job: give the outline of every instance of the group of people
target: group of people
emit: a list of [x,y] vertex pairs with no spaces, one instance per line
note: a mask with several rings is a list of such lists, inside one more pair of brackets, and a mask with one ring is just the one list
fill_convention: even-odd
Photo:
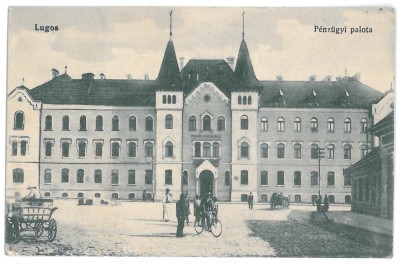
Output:
[[[317,208],[317,212],[327,212],[329,208],[329,199],[327,195],[325,195],[323,202],[323,206],[322,203],[322,196],[320,195],[315,201]],[[313,203],[314,205],[314,200]]]

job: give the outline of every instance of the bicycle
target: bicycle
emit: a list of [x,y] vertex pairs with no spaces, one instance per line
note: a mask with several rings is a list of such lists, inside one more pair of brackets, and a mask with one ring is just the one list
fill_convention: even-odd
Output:
[[194,221],[194,227],[197,234],[201,234],[205,228],[206,226],[206,230],[211,230],[212,235],[215,237],[219,237],[222,233],[222,224],[220,220],[216,217],[215,213],[211,211],[212,212],[208,212],[210,220],[210,225],[208,225],[207,220],[208,219],[204,219],[204,226],[202,223],[202,217],[200,217]]

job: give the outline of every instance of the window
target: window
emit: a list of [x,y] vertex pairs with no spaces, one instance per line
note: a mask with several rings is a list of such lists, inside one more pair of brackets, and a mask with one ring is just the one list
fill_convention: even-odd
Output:
[[13,169],[13,183],[23,183],[24,181],[24,170],[20,168],[15,168],[17,169]]
[[350,133],[351,131],[351,120],[349,118],[345,118],[344,125],[344,130],[346,133]]
[[299,171],[295,171],[294,174],[294,185],[296,186],[300,186],[301,184],[301,172]]
[[241,118],[241,130],[248,130],[248,117],[245,115],[244,114]]
[[297,194],[295,196],[295,202],[297,203],[301,203],[301,195]]
[[248,185],[248,171],[246,170],[241,170],[241,185]]
[[238,96],[238,104],[241,105],[242,103],[242,97],[240,96]]
[[261,171],[261,183],[262,187],[264,184],[264,186],[268,185],[268,172],[266,171]]
[[329,204],[330,203],[335,203],[335,196],[333,195],[328,195]]
[[294,120],[294,124],[295,132],[300,132],[301,130],[301,119],[298,117],[297,116]]
[[101,196],[101,194],[99,193],[95,193],[95,198],[100,198]]
[[328,172],[327,176],[327,180],[328,186],[334,186],[335,184],[335,173],[331,171],[329,172]]
[[46,197],[50,197],[50,192],[45,192],[44,196]]
[[68,183],[69,181],[69,169],[64,168],[63,170],[62,168],[61,177],[61,182],[64,183]]
[[22,140],[20,144],[20,155],[22,156],[26,156],[27,148],[27,141],[23,140]]
[[215,158],[219,158],[219,143],[215,142],[214,144],[213,142],[213,156],[211,157]]
[[48,131],[52,130],[52,116],[48,115],[45,117],[45,130]]
[[366,133],[367,131],[367,127],[368,129],[367,124],[367,120],[368,119],[365,118],[361,119],[361,133]]
[[328,118],[327,123],[328,132],[330,133],[334,132],[334,119],[332,118]]
[[331,144],[327,146],[327,149],[328,159],[334,159],[335,157],[335,146]]
[[251,105],[252,103],[252,97],[250,96],[248,96],[248,104]]
[[136,142],[132,142],[132,141],[128,143],[128,156],[131,158],[135,158],[137,153],[137,144]]
[[62,193],[62,197],[65,198],[69,197],[68,196],[68,193],[64,193],[66,192]]
[[314,171],[312,171],[311,174],[311,186],[318,186],[318,180],[319,180],[318,176],[318,172]]
[[346,195],[345,198],[345,202],[346,204],[351,203],[351,195]]
[[184,185],[188,185],[188,172],[186,171],[184,171],[182,177],[182,184]]
[[98,157],[102,157],[103,143],[101,142],[95,142],[95,156]]
[[45,141],[45,155],[46,157],[50,157],[52,156],[52,152],[53,142],[51,141]]
[[85,131],[87,130],[86,125],[86,116],[84,115],[83,114],[80,118],[80,131]]
[[147,116],[145,120],[145,123],[146,131],[153,131],[153,118],[151,116]]
[[15,113],[14,118],[14,130],[23,130],[24,128],[24,113],[20,111],[19,111]]
[[102,183],[102,170],[97,169],[96,171],[95,169],[94,178],[94,182],[97,183]]
[[128,184],[131,185],[135,185],[136,181],[135,176],[135,170],[129,170],[128,173]]
[[130,201],[131,200],[134,200],[135,198],[135,193],[129,193],[128,197]]
[[83,198],[84,196],[85,195],[81,192],[79,192],[77,196],[79,197],[77,198]]
[[101,115],[97,115],[99,116],[96,116],[96,131],[103,131],[103,117]]
[[203,144],[203,156],[207,158],[210,158],[210,147],[211,147],[210,143],[206,142]]
[[62,119],[62,129],[63,131],[67,131],[71,130],[69,128],[69,117],[68,115],[64,115]]
[[77,183],[83,183],[84,181],[84,170],[82,169],[78,169],[77,172]]
[[111,157],[115,157],[113,158],[119,157],[120,147],[120,146],[119,142],[112,142],[111,147]]
[[351,159],[351,152],[352,146],[349,144],[345,144],[344,147],[344,159]]
[[261,197],[261,201],[264,202],[268,202],[268,195],[266,194],[262,194]]
[[152,184],[153,175],[153,171],[151,170],[146,170],[145,173],[145,184],[149,185]]
[[165,104],[167,103],[167,99],[166,95],[163,95],[162,100],[164,105]]
[[302,153],[301,155],[302,148],[301,144],[297,143],[295,143],[294,146],[294,159],[301,159],[302,157]]
[[70,146],[70,142],[68,141],[62,141],[62,157],[69,157]]
[[347,174],[345,174],[344,177],[344,185],[347,186],[351,186],[351,175]]
[[79,141],[78,144],[78,156],[81,157],[81,158],[86,156],[86,145],[87,145],[85,141]]
[[112,131],[119,131],[119,117],[116,115],[115,114],[112,118]]
[[171,104],[172,99],[171,101],[171,95],[168,95],[167,98],[167,103],[170,104]]
[[218,118],[217,125],[217,130],[220,131],[225,131],[225,118],[223,116],[219,116]]
[[318,120],[316,118],[312,118],[311,121],[311,131],[314,132],[318,132]]
[[240,157],[243,158],[249,158],[249,144],[246,142],[242,142],[240,148]]
[[248,195],[246,194],[241,194],[241,202],[247,202],[248,200]]
[[172,185],[172,170],[165,170],[165,184],[168,185]]
[[18,146],[18,145],[17,141],[12,141],[12,156],[17,156]]
[[277,174],[277,185],[279,186],[283,186],[285,181],[284,180],[284,172],[282,171],[278,171]]
[[112,199],[118,199],[119,197],[118,193],[112,193]]
[[129,119],[129,131],[136,131],[136,117],[134,116],[130,116]]
[[196,157],[200,157],[201,155],[201,143],[199,142],[195,142],[195,151],[194,156]]
[[285,145],[283,143],[279,143],[278,145],[277,143],[277,158],[284,158],[285,154]]
[[111,175],[111,184],[114,185],[118,185],[119,183],[119,171],[117,170],[112,170]]
[[189,131],[196,131],[196,117],[194,116],[190,116],[189,119]]
[[151,142],[146,142],[145,145],[145,156],[148,157],[153,157],[153,143]]
[[243,105],[247,105],[247,97],[245,96],[243,96]]
[[165,121],[165,129],[173,129],[173,119],[172,115],[168,114],[167,116],[166,114]]
[[165,146],[165,156],[168,157],[173,157],[173,144],[169,141],[168,141]]
[[172,104],[176,104],[176,97],[174,94],[172,97]]
[[261,120],[261,131],[265,132],[268,131],[268,119],[266,117],[262,117]]
[[266,143],[262,143],[264,144],[261,144],[261,158],[268,158],[268,145]]
[[51,169],[45,169],[44,178],[44,183],[47,184],[51,184],[52,178],[52,176]]
[[208,131],[212,130],[211,129],[211,117],[209,115],[205,115],[203,118],[203,130]]
[[231,184],[231,178],[230,173],[231,172],[227,171],[225,173],[225,185],[227,186]]
[[277,123],[277,127],[278,125],[277,129],[279,129],[276,131],[280,132],[284,132],[285,131],[285,127],[284,118],[280,117],[279,116]]
[[363,144],[360,148],[361,148],[361,154],[362,158],[366,156],[368,152],[367,145]]
[[311,147],[311,159],[318,159],[319,154],[318,156],[318,154],[319,148],[317,144],[312,144]]

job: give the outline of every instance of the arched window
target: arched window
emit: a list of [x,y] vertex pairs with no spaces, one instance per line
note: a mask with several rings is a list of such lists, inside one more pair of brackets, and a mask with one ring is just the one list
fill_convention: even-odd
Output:
[[211,155],[210,150],[211,146],[209,142],[205,142],[203,145],[203,157],[210,158]]
[[146,129],[146,131],[153,131],[153,118],[151,116],[147,116],[145,121],[146,121],[145,125]]
[[318,159],[319,153],[318,155],[319,148],[317,144],[311,144],[311,159]]
[[241,126],[241,130],[248,130],[248,117],[246,115],[242,115],[244,116],[241,116],[241,124],[240,122]]
[[196,117],[194,116],[190,116],[189,119],[189,131],[196,131]]
[[261,120],[261,131],[266,132],[264,131],[268,131],[268,119],[266,117],[262,117]]
[[172,104],[176,104],[176,97],[174,94],[172,97]]
[[297,116],[294,120],[294,128],[295,132],[301,132],[301,119],[298,117]]
[[285,145],[283,143],[279,143],[278,145],[277,143],[277,158],[284,158],[285,154]]
[[184,171],[182,177],[182,185],[188,185],[188,172],[186,171]]
[[167,99],[168,104],[171,104],[172,100],[171,99],[171,95],[169,95],[167,96],[168,100]]
[[206,131],[210,131],[211,129],[211,117],[209,115],[205,115],[203,118],[203,130]]
[[120,146],[119,142],[112,142],[111,147],[111,157],[119,157],[120,147]]
[[242,142],[240,146],[240,155],[241,153],[240,157],[243,158],[249,158],[249,144],[246,142]]
[[23,183],[24,181],[24,170],[20,168],[15,168],[17,169],[13,169],[13,183]]
[[311,174],[311,185],[314,186],[318,186],[318,182],[319,178],[318,176],[318,172],[314,171],[312,171]]
[[334,159],[335,157],[335,146],[333,144],[329,144],[327,147],[327,158],[330,159]]
[[79,141],[78,144],[78,156],[81,157],[85,157],[86,155],[86,142],[84,141]]
[[129,119],[129,131],[136,131],[136,117],[134,116],[130,116]]
[[218,118],[217,125],[217,130],[220,131],[225,131],[225,118],[223,116],[219,116]]
[[285,131],[285,127],[284,118],[280,117],[279,116],[277,123],[278,132],[283,132]]
[[95,193],[95,198],[100,198],[101,196],[101,194],[99,193]]
[[84,193],[80,192],[79,192],[77,196],[79,198],[83,198],[84,197]]
[[295,202],[297,203],[301,203],[301,195],[297,194],[295,196]]
[[261,144],[261,158],[268,158],[268,145],[266,143],[262,143],[264,144]]
[[173,118],[171,114],[167,114],[169,115],[166,115],[165,120],[165,129],[173,129]]
[[350,118],[345,118],[344,123],[344,130],[346,133],[350,133],[351,131],[351,122]]
[[220,143],[214,142],[212,148],[213,146],[213,152],[212,150],[213,156],[211,157],[215,158],[219,158],[219,144]]
[[299,186],[301,185],[301,171],[295,171],[294,174],[294,185]]
[[49,140],[47,141],[45,141],[45,156],[47,157],[51,157],[52,155],[53,142]]
[[302,154],[301,152],[302,148],[301,144],[297,143],[295,143],[294,146],[294,158],[296,159],[300,159],[303,157],[301,156]]
[[349,144],[345,144],[344,147],[344,159],[351,159],[351,154],[352,146]]
[[45,192],[44,196],[46,197],[50,197],[50,192]]
[[19,111],[15,113],[14,118],[14,129],[17,130],[23,130],[24,128],[24,113],[21,111]]
[[328,132],[332,133],[333,131],[334,133],[334,119],[332,118],[328,118],[327,123]]
[[65,131],[69,131],[69,117],[68,115],[64,115],[62,119],[62,130]]
[[49,131],[52,130],[52,116],[48,115],[45,117],[45,130]]
[[25,156],[27,152],[27,142],[26,140],[22,140],[20,144],[20,154],[21,156]]
[[165,185],[172,185],[172,170],[165,170]]
[[335,173],[333,171],[329,171],[327,175],[327,182],[328,186],[334,186],[335,184]]
[[362,118],[361,121],[361,133],[366,133],[367,131],[367,120],[366,118]]
[[66,192],[62,193],[62,197],[65,198],[69,197],[68,196],[68,193],[64,193]]
[[166,95],[163,95],[162,100],[163,104],[166,104],[167,102]]
[[86,116],[84,115],[83,114],[80,118],[80,131],[85,131],[87,130],[86,125]]
[[116,115],[115,114],[112,118],[112,131],[119,131],[119,117]]
[[243,96],[243,105],[247,105],[247,96]]
[[111,184],[114,185],[118,185],[119,183],[119,171],[117,170],[112,170],[111,175]]
[[269,183],[268,175],[268,171],[261,171],[261,186],[267,186]]
[[64,183],[68,183],[69,181],[69,169],[64,168],[63,170],[62,168],[61,175],[61,182]]
[[18,142],[16,141],[12,141],[11,146],[12,144],[12,156],[17,156],[18,148]]
[[130,201],[131,200],[134,200],[135,198],[135,193],[129,193],[128,197]]
[[103,131],[103,117],[101,115],[97,115],[99,116],[96,116],[96,131]]
[[102,170],[97,169],[96,171],[95,169],[94,178],[94,182],[97,183],[102,183]]
[[248,105],[251,105],[252,103],[252,97],[250,96],[248,96]]
[[77,172],[77,183],[83,183],[84,181],[84,170],[82,169],[78,169]]
[[231,172],[227,171],[225,173],[225,185],[230,185],[231,184],[231,180],[230,173]]
[[119,195],[118,197],[118,193],[112,193],[112,199],[118,199]]
[[195,146],[194,156],[196,157],[200,157],[201,155],[201,143],[199,142],[195,142],[194,146]]
[[316,118],[312,118],[311,121],[311,131],[314,132],[318,132],[318,120]]
[[238,104],[241,105],[242,103],[242,97],[240,96],[238,96]]
[[131,158],[135,158],[137,154],[137,143],[132,141],[128,143],[128,156]]
[[165,144],[165,156],[168,157],[173,157],[174,153],[173,155],[173,143],[169,141]]
[[135,185],[136,183],[136,174],[135,170],[128,170],[128,185]]

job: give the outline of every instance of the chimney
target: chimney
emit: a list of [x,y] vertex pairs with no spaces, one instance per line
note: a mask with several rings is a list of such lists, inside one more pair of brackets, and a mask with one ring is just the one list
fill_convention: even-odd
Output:
[[132,79],[132,75],[130,74],[128,74],[127,77],[128,80],[131,80]]
[[180,63],[180,70],[181,72],[184,66],[185,60],[185,58],[184,57],[180,57],[179,59]]
[[226,60],[227,64],[229,65],[232,70],[233,71],[234,71],[235,57],[234,57],[230,56],[232,57],[227,57]]
[[309,81],[315,81],[316,80],[316,76],[315,75],[311,75],[310,77],[309,75]]
[[100,79],[103,80],[107,79],[106,78],[105,74],[101,73],[100,75]]
[[83,74],[82,75],[82,79],[85,80],[93,80],[95,75],[92,73],[85,73]]
[[279,75],[277,77],[276,75],[276,80],[279,81],[283,81],[283,76]]
[[53,68],[51,71],[52,73],[52,77],[53,79],[59,76],[59,71],[58,70]]
[[352,77],[358,81],[360,81],[360,79],[361,73],[357,73]]
[[144,80],[149,80],[149,75],[147,74],[144,75]]
[[325,77],[324,80],[325,81],[329,81],[327,82],[331,81],[331,76],[329,75]]

